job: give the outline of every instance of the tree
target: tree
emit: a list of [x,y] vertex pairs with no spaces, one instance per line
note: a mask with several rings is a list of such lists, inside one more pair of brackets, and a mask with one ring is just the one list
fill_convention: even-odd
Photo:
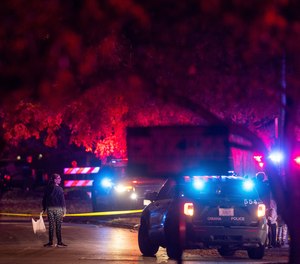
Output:
[[[59,1],[45,2],[35,1],[30,5],[24,1],[3,1],[2,29],[1,34],[6,41],[1,48],[4,60],[1,70],[2,88],[7,94],[8,88],[11,99],[7,105],[8,109],[17,104],[17,112],[3,108],[5,124],[10,132],[6,133],[6,139],[28,138],[31,134],[21,135],[27,132],[22,122],[9,122],[19,116],[22,121],[25,111],[19,111],[30,104],[37,104],[36,109],[41,109],[40,117],[43,124],[38,126],[32,136],[39,137],[39,132],[47,131],[46,145],[55,146],[57,141],[56,135],[59,128],[58,122],[67,124],[72,132],[71,142],[84,146],[102,156],[116,150],[114,142],[119,142],[118,155],[124,155],[124,128],[129,117],[134,123],[138,111],[141,124],[145,125],[152,115],[156,97],[162,97],[165,106],[169,88],[180,96],[190,95],[219,116],[255,128],[254,124],[265,118],[271,119],[277,114],[273,104],[268,104],[269,98],[276,99],[276,92],[272,89],[267,90],[255,80],[250,82],[249,77],[257,76],[271,82],[257,66],[253,69],[253,60],[249,64],[246,58],[239,59],[239,54],[245,50],[251,50],[245,40],[236,52],[230,36],[239,31],[232,26],[243,23],[243,15],[237,15],[228,8],[224,15],[225,24],[219,29],[220,22],[215,18],[222,14],[223,4],[208,4],[195,2],[191,5],[181,4],[175,9],[170,8],[171,2],[166,0],[162,6],[160,2],[140,5],[132,1],[101,2],[97,1],[65,1],[62,5]],[[265,56],[261,60],[269,72],[267,76],[275,75],[273,60]],[[258,97],[267,98],[259,104],[249,99]],[[155,124],[172,122],[156,117]],[[114,109],[118,117],[112,117],[106,107]],[[106,93],[112,98],[118,94],[123,95],[108,102]],[[192,124],[202,122],[196,117],[192,117]],[[251,8],[251,16],[255,15],[255,8]],[[262,94],[271,93],[271,96],[259,96]],[[16,127],[12,129],[8,127],[9,123]],[[172,117],[181,116],[173,112]],[[32,131],[35,124],[29,124]],[[49,125],[45,129],[45,119]],[[86,103],[80,101],[83,97]],[[121,109],[115,109],[117,104]],[[15,118],[11,119],[9,113]],[[108,136],[113,138],[104,139]]]
[[[126,156],[125,127],[134,125],[173,124],[202,124],[220,120],[229,124],[235,133],[242,134],[252,142],[252,146],[266,152],[274,142],[272,121],[279,116],[282,105],[281,65],[283,53],[286,57],[287,73],[286,77],[288,102],[286,109],[285,143],[291,160],[297,149],[299,141],[299,126],[297,100],[299,96],[298,86],[299,52],[298,44],[299,33],[298,2],[285,0],[274,1],[180,1],[175,4],[172,0],[154,1],[116,0],[112,1],[44,1],[6,0],[1,2],[0,35],[3,41],[0,45],[1,62],[0,67],[1,103],[0,114],[4,138],[8,144],[32,137],[38,138],[45,134],[45,144],[55,146],[59,140],[58,132],[63,124],[70,129],[70,142],[80,145],[102,157],[113,154],[117,156]],[[291,164],[286,164],[286,183],[272,170],[271,184],[279,205],[289,226],[292,239],[290,262],[295,264],[300,258],[297,251],[298,238],[295,218],[300,212],[295,186],[299,185],[298,172]],[[294,205],[292,209],[287,204]]]

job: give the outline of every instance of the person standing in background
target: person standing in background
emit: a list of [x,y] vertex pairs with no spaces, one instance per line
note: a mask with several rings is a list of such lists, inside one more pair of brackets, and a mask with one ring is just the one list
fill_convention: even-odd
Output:
[[25,189],[26,191],[33,190],[36,186],[36,169],[34,168],[33,161],[33,157],[30,155],[29,154],[26,158],[26,162],[23,167],[23,174],[25,185]]
[[272,205],[272,203],[271,202],[271,206],[268,213],[268,219],[267,217],[268,223],[268,246],[269,248],[276,247],[277,245],[277,240],[276,242],[277,236],[276,237],[277,227],[277,212],[276,207]]
[[268,209],[270,208],[271,198],[271,192],[267,175],[263,172],[258,172],[256,175],[255,180],[256,178],[256,187],[260,198],[266,206],[267,210]]
[[287,226],[283,220],[281,216],[282,215],[278,215],[277,222],[277,246],[280,247],[287,247],[288,245],[288,233]]
[[56,247],[66,247],[67,245],[62,242],[61,228],[62,224],[63,218],[66,214],[66,206],[63,189],[59,186],[61,182],[61,176],[55,173],[51,177],[49,182],[45,190],[42,202],[43,212],[47,211],[47,213],[49,224],[49,242],[43,246],[48,247],[53,247],[54,229],[56,230],[56,234],[57,242]]

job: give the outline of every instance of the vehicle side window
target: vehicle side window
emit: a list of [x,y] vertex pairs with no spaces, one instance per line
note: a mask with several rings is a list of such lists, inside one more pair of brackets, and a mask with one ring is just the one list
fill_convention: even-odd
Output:
[[157,197],[158,200],[166,199],[170,199],[174,197],[175,193],[175,181],[172,179],[168,179],[170,180],[167,180],[160,190]]

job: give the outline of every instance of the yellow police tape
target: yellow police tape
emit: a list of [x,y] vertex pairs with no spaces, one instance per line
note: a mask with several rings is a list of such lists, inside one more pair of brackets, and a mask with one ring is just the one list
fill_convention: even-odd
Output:
[[[144,210],[140,209],[138,210],[133,210],[115,211],[99,212],[83,213],[79,213],[67,214],[64,216],[69,217],[67,216],[72,217],[76,216],[76,217],[95,216],[104,216],[128,214],[133,214],[140,213]],[[38,216],[41,214],[26,214],[14,213],[10,213],[0,212],[0,216],[6,216],[25,217],[29,217]]]

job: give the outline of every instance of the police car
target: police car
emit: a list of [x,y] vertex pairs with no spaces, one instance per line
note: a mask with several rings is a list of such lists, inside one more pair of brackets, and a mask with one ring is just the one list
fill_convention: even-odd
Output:
[[166,248],[168,257],[174,259],[180,259],[184,249],[211,248],[216,248],[221,256],[233,256],[236,250],[246,250],[250,259],[260,259],[264,257],[265,244],[267,237],[266,207],[259,198],[252,180],[236,176],[186,176],[176,180],[171,178],[166,181],[158,193],[154,192],[148,194],[145,198],[152,201],[142,212],[138,237],[138,242],[141,253],[146,256],[151,256],[155,255],[160,247]]
[[138,209],[138,197],[133,183],[131,179],[126,179],[123,172],[121,167],[107,166],[103,166],[95,177],[93,182],[92,189],[92,199],[93,211],[116,210],[121,210]]
[[92,186],[92,199],[93,211],[114,210],[123,210],[140,209],[144,208],[144,203],[145,193],[159,190],[163,183],[163,181],[159,179],[151,179],[136,177],[129,177],[126,172],[127,159],[112,159],[111,163],[102,167],[97,174],[95,174]]
[[162,180],[140,178],[120,177],[116,176],[112,171],[103,169],[100,174],[98,174],[93,183],[92,195],[92,199],[93,211],[114,210],[125,210],[140,209],[144,208],[144,199],[146,193],[159,190],[163,183]]

